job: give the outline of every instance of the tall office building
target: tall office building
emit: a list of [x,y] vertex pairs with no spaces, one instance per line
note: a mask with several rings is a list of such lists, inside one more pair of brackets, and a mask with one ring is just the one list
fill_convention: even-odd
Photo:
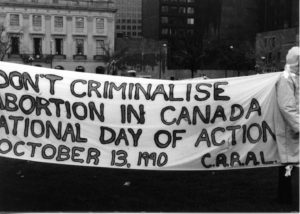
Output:
[[220,27],[219,37],[229,40],[239,40],[243,41],[247,40],[252,42],[255,40],[255,36],[261,27],[261,17],[259,12],[261,11],[260,5],[261,0],[222,0],[222,5]]
[[210,32],[214,27],[216,32],[217,31],[219,19],[220,19],[220,0],[204,0],[200,1],[194,0],[143,0],[142,10],[143,18],[143,35],[145,38],[160,39],[167,39],[171,37],[176,37],[182,35],[186,33],[191,34],[195,34],[204,31]]
[[141,38],[142,34],[142,0],[116,0],[116,6],[117,10],[116,19],[116,37],[119,38],[127,37],[130,38]]
[[269,31],[274,30],[291,28],[298,27],[299,25],[299,0],[262,0],[261,2],[260,0],[261,7],[261,11],[260,11],[262,23],[262,31]]
[[260,32],[256,35],[256,61],[257,67],[265,72],[281,70],[284,69],[285,63],[285,57],[289,49],[293,46],[299,46],[299,0],[262,0],[261,3],[260,20],[261,18],[261,28]]
[[[228,44],[232,42],[236,44],[251,43],[253,49],[256,34],[261,28],[262,19],[260,14],[261,8],[261,0],[143,0],[143,37],[169,41],[168,42],[169,59],[168,64],[172,69],[172,63],[179,60],[172,59],[173,53],[177,51],[173,40],[183,35],[193,35],[193,39],[198,41],[196,44],[198,48],[204,50],[210,48],[215,44],[210,41],[226,41]],[[209,62],[206,60],[203,66],[210,68],[214,66],[216,62]],[[241,48],[229,45],[228,48]],[[202,51],[197,51],[200,56]]]
[[94,73],[103,73],[105,69],[104,52],[103,47],[113,50],[114,46],[115,15],[116,9],[113,1],[109,0],[95,0],[93,1],[83,0],[0,0],[0,22],[5,28],[11,46],[5,60],[18,63],[25,63],[39,66],[70,70],[82,71]]
[[180,47],[177,47],[178,42],[176,40],[189,36],[193,37],[199,41],[199,49],[203,48],[201,44],[205,38],[213,38],[217,36],[220,28],[221,0],[200,0],[202,1],[194,0],[143,0],[142,10],[143,16],[143,36],[146,38],[162,40],[166,41],[168,44],[168,68],[187,68],[185,63],[181,63],[178,65],[178,60],[176,56],[179,51]]
[[199,1],[195,0],[143,0],[143,36],[147,38],[160,39],[168,38],[188,32],[193,33],[200,33],[209,38],[214,37],[230,39],[239,37],[240,39],[255,38],[255,34],[261,27],[261,21],[260,10],[261,0],[203,0]]

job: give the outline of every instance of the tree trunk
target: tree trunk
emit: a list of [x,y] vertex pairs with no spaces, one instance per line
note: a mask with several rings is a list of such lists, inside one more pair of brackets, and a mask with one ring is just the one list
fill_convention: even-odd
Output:
[[194,77],[195,70],[193,69],[191,69],[191,78],[195,78]]

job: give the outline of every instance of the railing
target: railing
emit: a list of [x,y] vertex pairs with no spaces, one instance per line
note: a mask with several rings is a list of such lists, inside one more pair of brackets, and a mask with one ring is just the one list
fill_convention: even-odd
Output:
[[114,1],[110,0],[95,1],[89,0],[58,0],[56,4],[53,0],[38,0],[32,1],[34,0],[0,0],[0,5],[14,5],[18,4],[18,5],[37,6],[44,6],[72,8],[76,8],[97,9],[115,9],[115,5]]
[[53,59],[64,60],[66,59],[66,55],[60,54],[61,55],[57,54],[52,56],[55,58]]
[[107,58],[106,57],[105,55],[94,55],[93,58],[94,60],[99,61],[103,61]]
[[31,64],[33,62],[38,62],[51,63],[53,60],[53,56],[55,55],[45,54],[20,54],[21,59],[22,57],[23,62],[27,64]]
[[14,53],[8,53],[7,56],[7,58],[12,59],[21,59],[21,58],[20,54]]
[[86,60],[87,58],[87,56],[85,55],[73,55],[73,60]]

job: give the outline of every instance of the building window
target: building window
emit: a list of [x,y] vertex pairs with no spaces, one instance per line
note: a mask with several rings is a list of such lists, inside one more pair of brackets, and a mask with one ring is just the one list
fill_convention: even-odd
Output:
[[64,67],[59,65],[57,65],[57,67],[56,65],[54,69],[60,70],[64,70]]
[[104,46],[104,40],[96,40],[96,55],[105,55]]
[[178,11],[180,14],[185,14],[186,12],[186,8],[184,7],[180,7],[179,6]]
[[172,35],[176,35],[177,34],[177,30],[175,29],[170,29],[169,34]]
[[57,28],[63,28],[63,17],[61,16],[55,16],[54,19],[54,27]]
[[187,0],[187,3],[194,3],[196,1],[194,0]]
[[19,54],[19,43],[20,45],[19,37],[15,36],[13,36],[10,38],[11,48],[11,54]]
[[171,25],[175,25],[180,24],[180,20],[176,17],[170,17],[169,22]]
[[31,0],[32,3],[38,3],[38,0]]
[[269,52],[267,56],[267,64],[268,64],[272,63],[273,59],[272,56],[272,52]]
[[19,14],[10,14],[10,26],[20,26],[20,19]]
[[275,37],[273,37],[269,40],[271,40],[271,47],[274,48],[275,48],[276,44],[276,40]]
[[193,29],[189,29],[188,31],[187,29],[187,34],[193,36],[194,34],[194,30]]
[[85,72],[85,68],[82,66],[77,66],[75,69],[75,71],[80,72]]
[[76,31],[79,32],[83,32],[84,28],[84,18],[82,17],[76,17],[75,22]]
[[84,39],[77,39],[75,40],[76,44],[76,54],[79,55],[83,55],[84,53]]
[[34,30],[41,30],[42,24],[42,19],[41,15],[33,15],[32,18],[32,25]]
[[96,29],[97,31],[101,31],[104,30],[104,19],[102,18],[96,18]]
[[267,40],[268,42],[267,38],[264,38],[264,46],[266,49],[267,45]]
[[161,23],[163,24],[167,24],[168,22],[168,17],[161,17]]
[[163,36],[164,35],[167,35],[168,33],[168,29],[167,28],[163,28],[161,32]]
[[187,20],[187,24],[192,25],[194,25],[194,18],[188,18]]
[[264,38],[264,44],[265,48],[267,48],[272,49],[276,47],[276,38],[274,37],[267,37],[269,38]]
[[61,38],[55,38],[55,54],[58,55],[63,55],[63,39]]
[[161,8],[161,12],[168,12],[168,6],[162,6]]
[[187,9],[187,13],[190,14],[194,14],[194,8],[192,7],[188,7]]
[[53,3],[56,4],[58,3],[58,0],[53,0]]
[[178,11],[178,7],[174,6],[171,6],[170,11],[172,13],[177,13]]
[[41,55],[42,53],[42,39],[40,38],[33,38],[33,44],[34,48],[33,46],[34,54],[37,55]]
[[121,33],[117,33],[117,38],[122,38],[124,36],[122,32]]
[[96,67],[96,74],[104,74],[105,72],[105,68],[101,66],[97,66],[99,67]]
[[281,60],[281,52],[277,52],[277,61],[280,62]]

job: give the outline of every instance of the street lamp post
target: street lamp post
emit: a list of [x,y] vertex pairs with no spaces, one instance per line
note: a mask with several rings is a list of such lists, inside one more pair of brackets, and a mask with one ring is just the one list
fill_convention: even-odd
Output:
[[166,52],[167,44],[164,43],[164,45],[163,43],[161,48],[160,46],[160,58],[159,63],[160,61],[159,66],[159,78],[160,80],[162,76],[162,72],[165,72],[166,60]]
[[266,67],[266,57],[265,56],[261,56],[261,59],[263,63],[262,73],[265,73]]

